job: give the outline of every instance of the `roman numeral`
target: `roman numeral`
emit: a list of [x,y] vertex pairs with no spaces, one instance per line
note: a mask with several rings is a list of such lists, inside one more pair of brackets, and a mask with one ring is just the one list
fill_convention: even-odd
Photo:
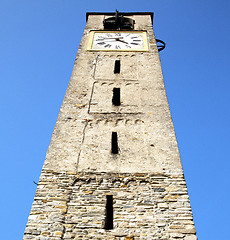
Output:
[[109,48],[113,45],[109,44],[107,44],[103,47],[107,48],[108,47]]
[[118,45],[116,45],[115,47],[116,49],[120,49],[122,48]]
[[106,43],[104,42],[101,42],[97,43],[97,45],[104,45]]

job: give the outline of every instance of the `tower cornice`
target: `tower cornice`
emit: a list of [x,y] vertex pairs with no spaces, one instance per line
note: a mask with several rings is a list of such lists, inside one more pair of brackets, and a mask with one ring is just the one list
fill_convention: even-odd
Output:
[[[154,13],[152,12],[120,12],[118,13],[124,16],[140,15],[150,15],[151,17],[152,22],[153,24],[153,19]],[[89,14],[90,15],[104,15],[113,16],[114,14],[114,12],[87,12],[86,15],[86,23],[88,19]]]

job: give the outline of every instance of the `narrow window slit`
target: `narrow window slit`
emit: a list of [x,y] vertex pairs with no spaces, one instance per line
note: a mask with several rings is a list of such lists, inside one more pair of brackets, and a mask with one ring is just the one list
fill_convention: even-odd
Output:
[[115,60],[114,70],[114,74],[119,74],[120,72],[120,60]]
[[119,106],[121,104],[120,99],[120,88],[113,88],[113,95],[112,102],[114,106]]
[[118,154],[118,141],[117,132],[112,132],[111,147],[111,152],[114,154]]
[[113,229],[113,195],[107,195],[106,198],[106,204],[105,215],[106,213],[105,220],[105,229],[108,230]]

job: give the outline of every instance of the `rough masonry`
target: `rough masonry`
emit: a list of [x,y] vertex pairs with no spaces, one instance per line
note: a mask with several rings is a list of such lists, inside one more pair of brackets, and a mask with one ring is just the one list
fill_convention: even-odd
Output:
[[[88,13],[87,23],[75,62],[72,75],[56,124],[44,164],[23,239],[57,240],[64,239],[112,239],[116,240],[141,239],[163,240],[173,239],[196,240],[196,234],[188,195],[173,125],[164,85],[159,55],[153,31],[151,13],[129,13],[129,17],[135,21],[135,30],[147,31],[149,51],[144,52],[126,51],[87,51],[90,31],[95,30],[103,30],[103,21],[110,14],[102,13]],[[112,229],[105,229],[106,213],[106,200],[108,195],[113,197],[113,218]],[[117,133],[119,151],[116,155],[111,153],[111,132]],[[113,88],[121,88],[121,103],[118,107],[112,104]],[[121,70],[119,74],[114,74],[114,64],[115,60],[120,60]]]

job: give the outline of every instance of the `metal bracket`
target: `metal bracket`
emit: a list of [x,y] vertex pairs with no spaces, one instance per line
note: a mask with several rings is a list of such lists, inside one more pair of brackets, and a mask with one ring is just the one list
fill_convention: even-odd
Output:
[[166,47],[166,43],[163,41],[159,39],[156,39],[158,51],[160,52],[161,51]]

